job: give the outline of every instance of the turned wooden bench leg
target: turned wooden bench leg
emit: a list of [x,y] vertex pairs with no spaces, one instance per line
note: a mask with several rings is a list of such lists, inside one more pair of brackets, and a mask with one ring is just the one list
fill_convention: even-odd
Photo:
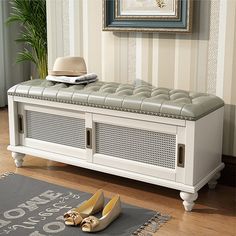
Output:
[[192,210],[195,203],[193,202],[198,198],[198,194],[197,192],[195,193],[180,192],[180,196],[183,201],[183,204],[186,211],[190,211]]
[[23,157],[24,159],[25,154],[14,152],[12,152],[12,158],[14,159],[16,167],[18,167],[18,168],[22,166],[23,162]]
[[220,178],[221,174],[219,171],[217,174],[216,172],[216,174],[208,183],[208,184],[209,189],[215,189],[215,188],[217,184],[217,180]]

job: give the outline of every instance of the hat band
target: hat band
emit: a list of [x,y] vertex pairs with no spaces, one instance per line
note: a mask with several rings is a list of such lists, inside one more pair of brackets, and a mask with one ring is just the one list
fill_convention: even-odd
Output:
[[66,71],[57,71],[49,70],[48,73],[49,75],[60,76],[76,76],[83,75],[87,73],[87,71],[68,71],[70,70]]

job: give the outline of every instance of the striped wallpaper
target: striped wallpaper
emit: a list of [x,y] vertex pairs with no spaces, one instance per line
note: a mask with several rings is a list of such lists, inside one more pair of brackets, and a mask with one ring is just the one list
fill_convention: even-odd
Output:
[[223,149],[224,154],[236,156],[236,34],[236,0],[194,0],[194,20],[193,33],[189,35],[149,33],[115,33],[102,31],[102,0],[49,0],[47,3],[48,25],[48,34],[49,68],[52,68],[54,60],[58,56],[69,55],[79,55],[85,57],[89,72],[94,72],[98,74],[100,79],[106,81],[114,81],[126,83],[130,83],[136,78],[142,79],[156,86],[185,89],[211,93],[221,97],[225,100],[224,142]]

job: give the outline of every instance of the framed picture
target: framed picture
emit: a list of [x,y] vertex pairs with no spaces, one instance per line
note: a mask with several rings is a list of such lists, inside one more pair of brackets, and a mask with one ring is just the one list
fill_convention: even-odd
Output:
[[180,32],[185,33],[190,33],[192,29],[192,12],[193,4],[192,0],[103,0],[103,30],[108,31],[121,31],[152,32],[171,32],[176,33]]

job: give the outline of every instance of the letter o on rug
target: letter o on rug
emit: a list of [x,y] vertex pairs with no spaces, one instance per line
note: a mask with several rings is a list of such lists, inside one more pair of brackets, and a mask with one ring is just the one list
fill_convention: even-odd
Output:
[[43,230],[47,233],[57,233],[63,231],[65,229],[65,225],[63,223],[59,222],[52,222],[44,225]]
[[20,208],[15,208],[17,209],[14,209],[4,212],[4,217],[8,219],[16,219],[21,217],[25,215],[25,211],[24,210]]

